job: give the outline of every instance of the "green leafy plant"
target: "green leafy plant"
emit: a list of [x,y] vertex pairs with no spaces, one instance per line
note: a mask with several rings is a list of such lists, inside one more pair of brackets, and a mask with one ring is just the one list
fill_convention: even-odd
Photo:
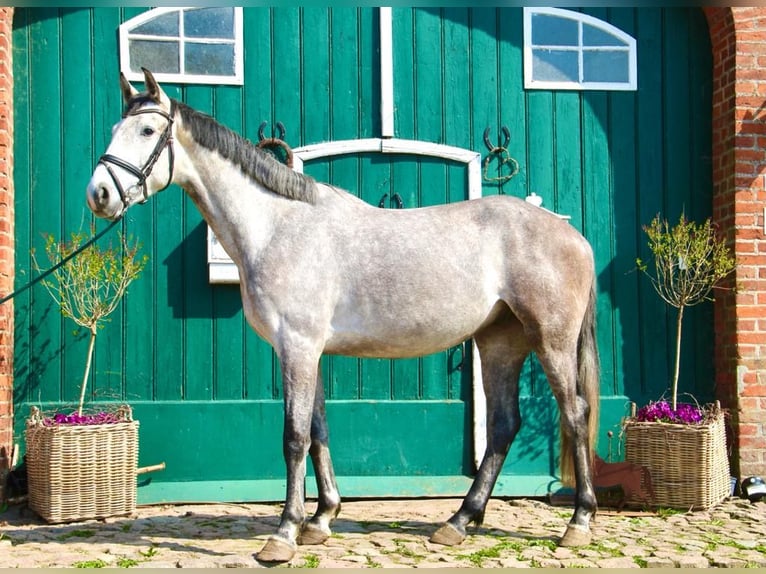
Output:
[[108,565],[104,560],[98,559],[94,559],[96,560],[92,560],[77,562],[72,565],[74,568],[83,569],[100,568],[104,568]]
[[716,229],[709,217],[702,225],[689,221],[682,212],[677,224],[672,226],[658,215],[643,229],[648,237],[648,245],[655,263],[651,267],[639,258],[636,262],[639,270],[648,275],[655,290],[663,301],[677,309],[674,373],[671,386],[672,410],[677,411],[677,401],[683,316],[686,308],[712,299],[711,292],[714,287],[734,270],[736,263],[730,250],[716,233]]
[[117,560],[117,567],[122,568],[130,568],[138,565],[140,563],[136,560],[131,558],[126,557],[122,557]]
[[[53,279],[41,282],[60,309],[63,316],[71,319],[78,325],[88,330],[90,335],[79,400],[77,416],[81,417],[90,372],[97,333],[102,324],[117,307],[132,281],[140,275],[148,260],[148,256],[138,256],[140,244],[120,234],[118,246],[110,244],[105,249],[93,244],[51,274]],[[58,240],[51,234],[45,235],[45,252],[50,262],[56,264],[79,249],[88,238],[83,232],[71,233],[70,241]],[[39,272],[40,267],[33,252],[33,264]]]
[[145,551],[139,551],[140,554],[146,558],[150,558],[158,554],[158,552],[157,548],[153,545],[150,548]]

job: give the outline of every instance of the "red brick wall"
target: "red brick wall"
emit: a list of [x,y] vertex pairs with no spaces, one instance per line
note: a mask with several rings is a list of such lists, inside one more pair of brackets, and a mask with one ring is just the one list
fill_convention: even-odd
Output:
[[764,169],[766,165],[766,85],[766,9],[758,7],[740,8],[706,8],[714,57],[713,134],[713,172],[714,188],[713,215],[735,252],[737,268],[730,286],[736,286],[736,292],[727,291],[717,294],[715,313],[716,349],[715,353],[717,394],[731,414],[733,474],[743,477],[754,475],[766,476],[766,312],[766,213],[766,191]]
[[[0,6],[0,294],[4,295],[13,291],[14,281],[14,207],[13,184],[13,88],[12,65],[12,28],[13,8]],[[0,480],[0,500],[3,500],[4,475],[10,464],[9,460],[13,438],[13,301],[0,305]]]

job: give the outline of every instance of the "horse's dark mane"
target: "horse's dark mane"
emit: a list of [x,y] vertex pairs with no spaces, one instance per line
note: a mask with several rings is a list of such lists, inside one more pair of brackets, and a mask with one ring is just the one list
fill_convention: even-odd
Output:
[[[251,142],[218,122],[210,116],[196,110],[181,102],[174,101],[184,127],[198,144],[217,153],[240,168],[251,179],[279,195],[313,204],[316,199],[316,183],[314,179],[291,169],[278,161],[270,154],[258,148]],[[129,109],[136,107],[142,96],[138,95],[131,103]]]

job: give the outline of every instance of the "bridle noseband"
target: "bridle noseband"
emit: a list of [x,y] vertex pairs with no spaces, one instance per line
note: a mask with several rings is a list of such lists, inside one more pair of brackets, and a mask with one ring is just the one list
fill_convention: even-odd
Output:
[[168,122],[155,147],[143,167],[139,168],[120,158],[110,154],[104,154],[99,159],[98,164],[104,165],[118,190],[121,199],[126,209],[130,206],[125,191],[110,164],[122,168],[138,178],[136,184],[141,190],[143,198],[141,204],[148,200],[146,181],[151,174],[152,170],[166,146],[169,154],[169,173],[167,183],[159,191],[166,189],[172,182],[174,166],[174,153],[172,133],[174,118],[174,103],[171,99],[169,114],[160,108],[145,108],[126,113],[123,117],[148,113],[155,113],[165,117]]

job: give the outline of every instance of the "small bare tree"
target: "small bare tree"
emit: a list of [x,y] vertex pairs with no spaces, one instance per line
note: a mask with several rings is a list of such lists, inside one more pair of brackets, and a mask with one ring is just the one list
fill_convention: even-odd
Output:
[[[101,324],[117,307],[131,282],[138,277],[148,261],[148,256],[137,257],[140,246],[138,242],[129,240],[120,233],[118,247],[110,245],[103,250],[94,244],[88,247],[53,273],[54,279],[41,282],[59,307],[63,316],[71,319],[78,325],[89,330],[90,336],[85,367],[80,392],[78,414],[82,415],[85,393],[90,372],[96,336]],[[58,241],[51,235],[47,235],[45,249],[48,259],[54,264],[74,253],[88,239],[83,232],[72,233],[70,241]],[[40,267],[33,253],[33,264],[39,272]]]
[[672,410],[677,410],[677,394],[679,377],[682,324],[685,308],[712,299],[711,290],[736,267],[736,262],[731,252],[716,234],[716,230],[709,218],[701,225],[688,221],[682,212],[678,224],[671,226],[657,214],[650,225],[642,227],[648,237],[648,245],[654,257],[653,272],[640,258],[636,261],[639,269],[650,277],[654,289],[665,302],[678,309],[674,373],[672,381]]

